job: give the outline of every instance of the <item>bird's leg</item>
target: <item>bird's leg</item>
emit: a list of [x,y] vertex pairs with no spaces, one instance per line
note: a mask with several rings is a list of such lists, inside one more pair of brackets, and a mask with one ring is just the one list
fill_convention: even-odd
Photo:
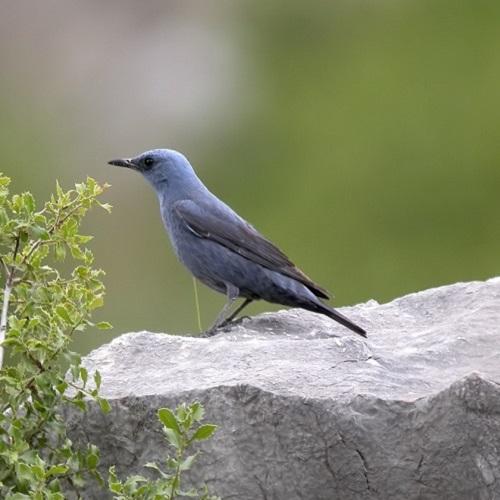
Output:
[[214,323],[211,328],[204,333],[204,336],[213,336],[216,330],[221,326],[226,323],[226,316],[229,310],[234,302],[238,297],[239,293],[239,289],[235,286],[229,283],[226,283],[227,302],[226,303],[218,315]]
[[246,298],[242,304],[218,327],[223,326],[224,326],[232,322],[237,315],[248,305],[254,300],[247,298]]

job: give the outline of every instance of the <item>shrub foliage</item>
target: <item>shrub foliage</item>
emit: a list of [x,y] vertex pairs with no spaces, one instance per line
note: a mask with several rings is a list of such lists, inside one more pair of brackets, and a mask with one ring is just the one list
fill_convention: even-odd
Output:
[[[167,457],[164,466],[146,464],[159,476],[155,481],[134,475],[121,482],[112,466],[106,483],[98,470],[100,458],[98,448],[92,444],[77,445],[69,438],[61,409],[68,404],[85,413],[88,403],[99,404],[103,412],[110,412],[109,402],[100,396],[101,376],[99,372],[89,373],[82,364],[80,356],[70,349],[73,336],[89,327],[107,329],[112,326],[106,322],[94,324],[91,320],[92,312],[103,305],[104,287],[102,281],[103,271],[94,267],[94,257],[87,245],[92,238],[79,232],[82,219],[90,209],[97,206],[109,212],[111,207],[98,199],[107,187],[90,178],[66,192],[57,184],[55,194],[40,208],[29,192],[11,195],[9,191],[10,178],[0,174],[0,267],[2,289],[0,299],[0,497],[9,500],[31,499],[40,500],[63,500],[69,492],[78,497],[87,479],[95,479],[118,499],[173,499],[180,496],[212,499],[206,487],[181,489],[181,474],[192,467],[198,453],[187,454],[196,442],[210,438],[216,426],[200,423],[204,408],[198,403],[181,405],[173,412],[167,408],[159,409],[158,414],[166,440],[175,448],[175,457]],[[71,259],[72,267],[61,263]]]

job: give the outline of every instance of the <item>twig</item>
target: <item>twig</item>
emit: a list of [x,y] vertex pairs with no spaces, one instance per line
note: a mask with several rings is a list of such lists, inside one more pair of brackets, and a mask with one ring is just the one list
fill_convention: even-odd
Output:
[[[55,230],[59,228],[62,224],[78,210],[83,207],[83,203],[81,203],[71,209],[64,217],[60,218],[62,212],[57,212],[56,219],[52,225],[47,231],[49,235],[52,235]],[[33,243],[28,251],[25,255],[21,264],[25,264],[28,260],[38,248],[42,245],[54,243],[54,240],[46,240],[38,239]],[[61,211],[65,209],[70,207],[72,205],[66,205]]]
[[197,319],[199,331],[200,333],[203,331],[201,319],[200,306],[197,284],[196,278],[193,275],[193,284],[194,290],[195,306],[197,315]]
[[2,311],[0,318],[0,370],[3,365],[4,350],[3,345],[5,338],[7,328],[9,304],[14,282],[15,272],[15,261],[18,253],[20,242],[20,234],[17,235],[13,257],[13,265],[10,269],[7,277],[6,278],[3,299]]
[[7,324],[9,304],[10,297],[12,289],[12,279],[11,281],[12,272],[6,281],[4,290],[2,311],[0,321],[0,369],[3,365],[4,349],[2,345],[5,339]]
[[9,269],[7,265],[6,265],[4,261],[0,256],[0,264],[2,265],[4,272],[6,280],[7,278],[9,273]]

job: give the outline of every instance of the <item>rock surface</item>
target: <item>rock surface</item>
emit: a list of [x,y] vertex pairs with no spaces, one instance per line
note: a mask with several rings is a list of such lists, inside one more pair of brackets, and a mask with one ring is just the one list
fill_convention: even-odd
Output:
[[[500,277],[484,282],[461,283],[412,294],[381,306],[374,301],[341,310],[369,331],[366,342],[327,318],[300,310],[263,314],[211,339],[174,336],[144,332],[125,334],[90,354],[84,361],[89,370],[99,369],[103,378],[102,394],[110,400],[114,410],[104,417],[95,406],[85,418],[71,411],[67,419],[74,436],[99,444],[105,465],[116,464],[120,473],[143,473],[142,465],[150,461],[161,461],[166,449],[155,414],[157,408],[197,399],[205,405],[208,421],[220,425],[216,436],[206,444],[191,479],[204,481],[224,499],[342,500],[357,499],[500,499]],[[104,497],[88,491],[89,499]]]

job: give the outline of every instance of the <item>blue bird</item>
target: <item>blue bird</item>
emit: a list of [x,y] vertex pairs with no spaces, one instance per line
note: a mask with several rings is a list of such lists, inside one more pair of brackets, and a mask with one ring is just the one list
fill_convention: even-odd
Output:
[[[217,329],[227,325],[253,300],[262,300],[287,306],[297,307],[328,316],[361,336],[366,337],[365,330],[320,300],[329,299],[328,292],[315,283],[290,261],[288,257],[227,205],[210,192],[198,177],[186,157],[177,151],[165,149],[156,149],[145,152],[134,158],[111,160],[109,164],[132,169],[142,174],[154,188],[159,200],[162,219],[177,257],[195,277],[209,287],[227,296],[227,302],[206,335],[213,335]],[[230,314],[231,307],[239,296],[245,300]]]

